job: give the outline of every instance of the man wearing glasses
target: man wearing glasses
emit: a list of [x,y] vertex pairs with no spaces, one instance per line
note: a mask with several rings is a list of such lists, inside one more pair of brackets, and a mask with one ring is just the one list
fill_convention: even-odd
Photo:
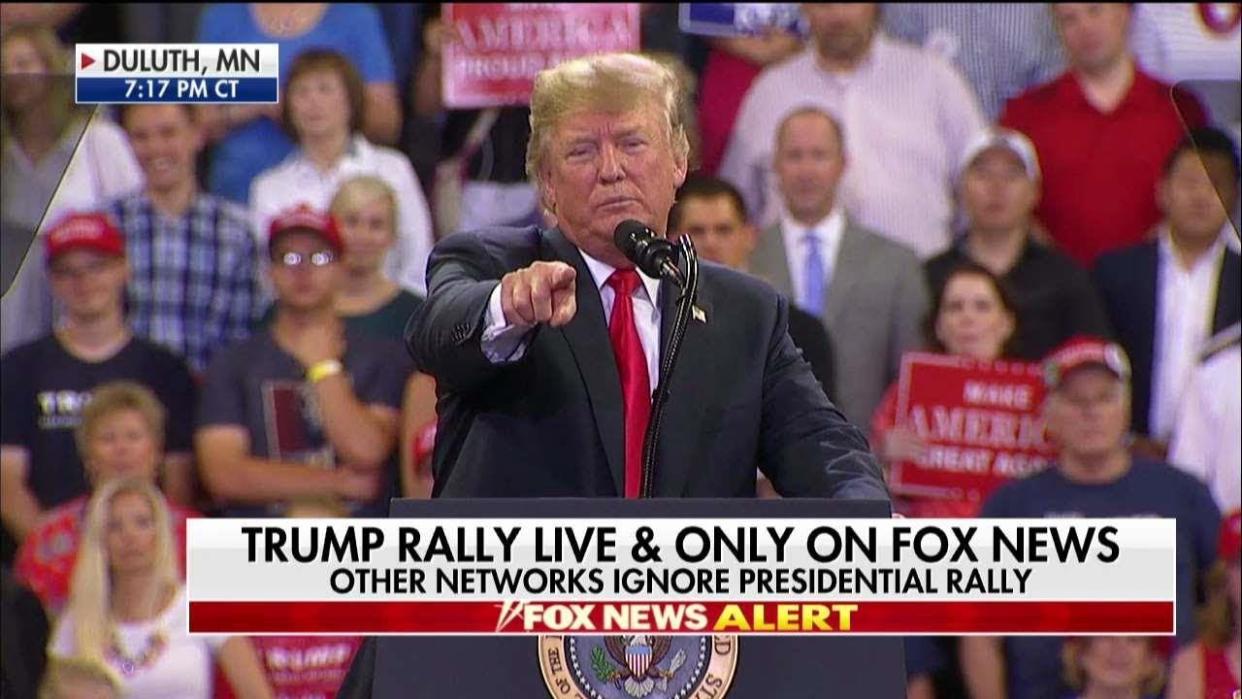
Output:
[[206,375],[195,442],[204,482],[225,516],[282,515],[299,505],[323,506],[361,516],[385,516],[388,497],[395,491],[397,435],[403,388],[411,368],[400,345],[392,341],[350,332],[334,311],[333,298],[343,279],[343,241],[332,216],[303,207],[279,215],[270,226],[268,246],[270,280],[276,296],[274,321],[266,329],[216,355]]

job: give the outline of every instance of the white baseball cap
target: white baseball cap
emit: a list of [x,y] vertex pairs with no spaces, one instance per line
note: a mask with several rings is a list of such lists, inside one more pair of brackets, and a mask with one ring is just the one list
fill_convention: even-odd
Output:
[[961,157],[958,172],[959,179],[964,172],[983,152],[997,147],[1004,148],[1018,157],[1028,177],[1035,179],[1040,179],[1040,169],[1035,149],[1032,143],[1024,134],[1011,129],[996,127],[979,132],[969,141]]

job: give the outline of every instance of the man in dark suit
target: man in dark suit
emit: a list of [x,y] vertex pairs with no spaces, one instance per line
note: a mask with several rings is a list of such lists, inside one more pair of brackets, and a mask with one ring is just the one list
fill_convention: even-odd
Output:
[[1242,258],[1226,244],[1228,237],[1237,235],[1228,224],[1228,212],[1233,209],[1239,180],[1239,157],[1228,135],[1216,129],[1202,128],[1193,130],[1168,156],[1158,190],[1158,200],[1165,217],[1155,240],[1101,256],[1093,272],[1116,335],[1133,362],[1132,422],[1135,433],[1150,437],[1152,448],[1161,453],[1173,429],[1182,391],[1207,339],[1242,317]]
[[831,405],[786,333],[787,302],[763,282],[709,263],[702,264],[698,303],[673,374],[649,488],[639,488],[643,439],[675,309],[676,288],[637,273],[611,241],[616,224],[633,218],[662,234],[678,187],[686,178],[688,145],[676,106],[677,79],[659,65],[638,56],[613,54],[569,61],[539,75],[533,95],[528,171],[537,183],[543,209],[558,227],[489,230],[451,235],[437,246],[429,262],[429,300],[412,319],[407,341],[418,365],[438,379],[441,419],[433,466],[436,496],[600,496],[715,497],[754,496],[756,464],[783,495],[887,499],[879,469],[863,436]]
[[[700,259],[714,262],[739,271],[749,272],[749,258],[758,243],[758,230],[748,220],[740,192],[727,181],[712,176],[696,175],[688,178],[677,193],[677,203],[670,212],[668,231],[671,240],[687,234],[693,239]],[[819,319],[791,304],[788,308],[788,330],[791,338],[809,364],[827,396],[834,400],[834,378],[832,345],[827,331]]]

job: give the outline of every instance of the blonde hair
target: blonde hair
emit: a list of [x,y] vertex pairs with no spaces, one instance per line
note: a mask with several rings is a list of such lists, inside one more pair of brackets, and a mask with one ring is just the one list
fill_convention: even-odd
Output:
[[162,448],[166,419],[166,411],[159,399],[146,387],[132,381],[115,381],[100,385],[92,391],[91,399],[83,410],[81,420],[74,434],[79,453],[85,458],[89,441],[102,421],[124,411],[134,411],[140,414],[148,426],[157,445]]
[[112,579],[107,550],[108,522],[113,502],[122,495],[135,494],[142,496],[151,508],[155,525],[155,573],[159,592],[180,587],[170,513],[163,497],[153,484],[141,478],[125,478],[109,482],[100,487],[87,506],[84,528],[71,580],[70,595],[61,623],[72,618],[74,626],[74,655],[93,661],[106,663],[105,654],[113,623],[111,608]]
[[[1076,691],[1084,690],[1086,683],[1086,677],[1081,658],[1086,644],[1099,639],[1091,637],[1072,637],[1066,639],[1062,645],[1061,654],[1063,679]],[[1156,652],[1153,640],[1148,637],[1140,637],[1147,643],[1147,663],[1146,672],[1140,681],[1140,691],[1143,696],[1157,695],[1165,684],[1165,669]]]
[[51,657],[49,661],[48,668],[39,691],[39,699],[68,699],[68,695],[63,693],[63,684],[77,682],[106,687],[112,696],[119,697],[122,689],[121,678],[109,667],[100,661],[82,657]]
[[364,199],[379,198],[385,200],[388,205],[392,215],[393,232],[395,236],[398,204],[394,190],[382,179],[373,175],[360,175],[348,179],[340,185],[330,203],[329,210],[339,221],[344,212],[356,209]]
[[[93,112],[90,108],[76,105],[71,81],[73,70],[71,53],[51,28],[41,25],[23,24],[6,30],[0,40],[0,52],[15,40],[24,40],[30,43],[47,68],[48,96],[46,103],[41,107],[41,118],[51,123],[57,136],[62,136],[76,119],[80,119],[82,129]],[[7,147],[12,135],[11,114],[4,108],[0,126],[0,145]]]
[[687,138],[687,158],[689,170],[698,169],[701,152],[701,135],[698,122],[695,96],[698,90],[698,79],[692,70],[675,54],[667,52],[649,52],[644,55],[670,71],[678,82],[678,101],[679,117]]
[[678,159],[689,159],[689,144],[681,102],[682,85],[674,73],[655,60],[632,53],[609,53],[572,59],[540,72],[535,79],[530,106],[530,141],[527,149],[526,172],[542,193],[542,168],[551,134],[567,115],[585,109],[597,109],[618,113],[635,109],[650,103],[657,106],[667,129],[668,142]]

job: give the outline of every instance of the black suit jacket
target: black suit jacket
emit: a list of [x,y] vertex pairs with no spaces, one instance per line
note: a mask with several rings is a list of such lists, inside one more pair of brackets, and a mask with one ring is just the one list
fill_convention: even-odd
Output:
[[[429,261],[429,299],[411,320],[406,339],[417,364],[437,379],[439,427],[433,463],[436,496],[477,497],[618,496],[623,490],[623,408],[620,383],[598,292],[578,250],[560,231],[527,227],[456,234],[438,243]],[[889,497],[863,434],[831,405],[787,334],[787,303],[766,283],[716,265],[702,265],[699,303],[706,320],[691,320],[673,377],[657,452],[654,493],[658,497],[753,497],[757,464],[782,494],[864,499]],[[577,314],[564,328],[536,327],[520,360],[503,366],[491,363],[480,349],[489,295],[503,275],[538,260],[566,262],[577,270]],[[674,313],[674,292],[661,285],[662,348],[666,345]]]
[[[1097,260],[1094,277],[1116,336],[1128,354],[1132,367],[1132,428],[1137,433],[1148,434],[1153,378],[1154,348],[1156,333],[1156,309],[1160,283],[1158,242],[1151,241],[1103,255]],[[1227,247],[1220,272],[1210,334],[1216,333],[1235,322],[1242,316],[1242,258]]]

